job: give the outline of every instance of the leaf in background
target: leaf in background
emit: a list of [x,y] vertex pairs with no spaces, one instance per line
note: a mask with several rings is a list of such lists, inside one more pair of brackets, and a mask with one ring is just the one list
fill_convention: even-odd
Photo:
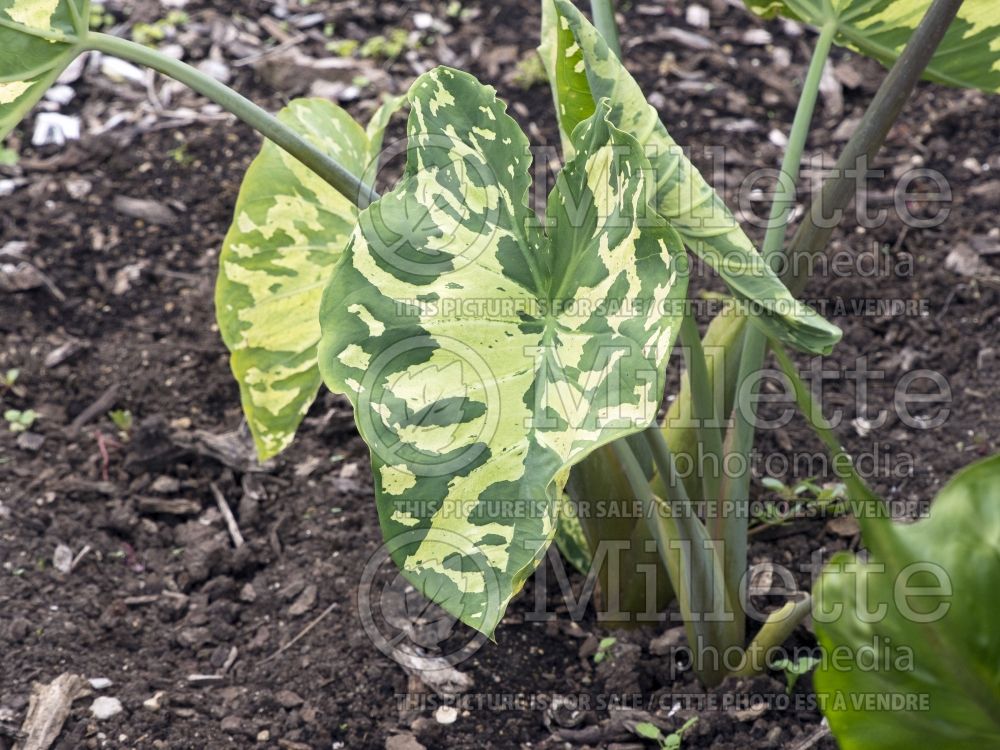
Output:
[[[654,206],[680,234],[687,246],[716,269],[739,300],[751,304],[752,320],[769,334],[799,349],[817,353],[829,353],[842,334],[839,329],[793,297],[762,258],[714,189],[704,180],[666,130],[653,107],[649,105],[637,83],[603,41],[599,33],[568,0],[544,0],[553,4],[546,10],[547,36],[540,50],[550,75],[560,127],[564,133],[572,132],[577,123],[591,116],[598,100],[606,97],[612,105],[611,123],[634,137],[647,151],[656,180]],[[553,11],[559,22],[550,21]]]
[[[236,205],[234,221],[223,243],[216,292],[216,311],[221,334],[231,353],[231,367],[240,386],[243,408],[261,460],[275,456],[293,440],[297,428],[315,398],[321,382],[317,361],[317,344],[320,337],[319,308],[323,290],[356,225],[357,209],[351,202],[296,159],[267,140],[246,173]],[[373,176],[384,129],[391,115],[400,107],[401,98],[393,98],[376,111],[367,134],[346,111],[326,99],[297,99],[278,114],[279,119],[356,174]]]
[[555,506],[570,466],[601,445],[644,427],[653,419],[662,394],[663,367],[674,341],[686,280],[686,261],[678,237],[655,216],[643,216],[646,160],[634,139],[609,125],[606,104],[573,135],[579,155],[564,168],[549,199],[550,233],[544,235],[526,201],[532,178],[528,141],[492,90],[466,74],[442,66],[420,77],[410,90],[409,157],[403,181],[360,216],[358,228],[323,297],[320,365],[326,384],[352,398],[360,431],[372,451],[378,509],[386,540],[412,535],[393,557],[409,581],[452,614],[485,633],[492,633],[509,601],[536,566],[555,533]]
[[6,137],[40,99],[60,74],[81,51],[74,43],[74,36],[89,16],[89,3],[85,0],[0,0],[0,141]]
[[[931,4],[930,0],[802,0],[746,0],[748,7],[759,15],[770,17],[778,13],[800,20],[818,27],[834,21],[839,27],[835,42],[876,59],[888,66],[898,57]],[[996,0],[964,0],[924,74],[927,79],[955,86],[977,88],[994,94],[1000,91],[1000,4]]]
[[[895,523],[886,518],[858,516],[870,555],[866,563],[845,552],[834,556],[817,583],[813,623],[826,657],[815,676],[816,694],[828,703],[824,712],[843,750],[911,750],[918,747],[937,747],[952,750],[979,750],[1000,746],[1000,607],[997,603],[997,583],[1000,578],[1000,455],[961,470],[939,493],[927,518],[911,524]],[[909,697],[923,702],[919,708],[881,710],[872,697]],[[831,653],[855,655],[848,668],[837,669]],[[923,587],[920,595],[908,595],[903,586]],[[843,608],[838,617],[826,616],[837,608]],[[932,591],[943,582],[950,590]],[[862,652],[874,653],[874,665]],[[902,649],[913,650],[910,659]]]
[[565,493],[560,493],[558,501],[558,515],[555,541],[563,556],[576,570],[585,575],[589,572],[592,560],[585,533],[577,516],[573,502]]

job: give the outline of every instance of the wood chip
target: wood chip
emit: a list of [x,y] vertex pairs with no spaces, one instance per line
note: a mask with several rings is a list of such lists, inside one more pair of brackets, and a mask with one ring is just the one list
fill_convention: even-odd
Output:
[[112,203],[113,207],[116,211],[132,218],[139,219],[154,224],[166,225],[173,224],[176,220],[176,213],[164,204],[152,200],[132,198],[125,196],[115,196]]
[[57,739],[70,712],[72,702],[87,693],[87,682],[82,676],[70,673],[63,673],[48,684],[34,683],[26,717],[20,729],[25,738],[18,750],[47,750]]
[[153,497],[139,497],[136,502],[138,511],[142,514],[158,514],[182,516],[187,515],[196,515],[202,511],[202,503],[188,499],[173,499]]
[[92,403],[81,412],[73,421],[70,425],[67,431],[71,436],[75,435],[85,426],[94,419],[104,414],[114,407],[116,402],[119,388],[118,384],[112,384]]
[[210,488],[215,498],[220,511],[225,521],[234,545],[237,548],[244,546],[245,542],[235,518],[227,501],[215,483],[211,483]]

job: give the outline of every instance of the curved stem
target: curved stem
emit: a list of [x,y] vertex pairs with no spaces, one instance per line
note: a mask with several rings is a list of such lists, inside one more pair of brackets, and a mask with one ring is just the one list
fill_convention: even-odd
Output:
[[304,139],[291,129],[248,99],[213,78],[186,64],[139,44],[102,33],[90,33],[80,42],[88,48],[150,67],[186,85],[215,102],[295,157],[361,209],[378,199],[378,194],[339,163]]
[[706,501],[719,501],[723,451],[721,429],[715,406],[715,387],[708,368],[698,328],[692,316],[688,315],[683,318],[680,328],[680,335],[688,371],[688,379],[692,396],[691,400],[698,439],[705,451],[705,461],[701,471],[702,499]]
[[744,677],[768,670],[769,653],[782,645],[811,610],[812,598],[807,592],[802,599],[789,601],[779,609],[769,615],[762,628],[747,647],[740,668],[731,673],[733,676]]
[[788,217],[794,205],[796,185],[800,170],[802,156],[814,111],[822,75],[837,29],[837,22],[827,22],[822,28],[808,70],[794,117],[781,167],[780,190],[773,199],[762,251],[764,258],[769,262],[776,257],[781,248]]
[[[737,469],[732,476],[726,475],[722,483],[722,498],[733,511],[723,525],[725,548],[725,569],[731,595],[741,612],[743,608],[742,592],[732,584],[743,579],[747,563],[748,535],[748,514],[742,511],[749,500],[751,454],[755,433],[754,393],[758,384],[757,374],[762,366],[767,347],[766,335],[757,326],[748,326],[745,332],[738,372],[731,431],[726,438],[727,453],[738,456]],[[765,261],[771,263],[778,258],[784,236],[788,214],[791,210],[803,152],[818,94],[821,77],[837,28],[835,23],[828,22],[821,30],[801,93],[781,168],[781,193],[788,197],[782,201],[777,194],[772,204],[769,224],[762,251]]]
[[793,236],[786,252],[789,258],[782,279],[794,294],[801,294],[809,280],[813,257],[824,251],[831,234],[840,221],[830,220],[848,206],[855,193],[856,179],[854,171],[874,158],[930,61],[961,5],[963,0],[934,0],[876,93],[857,128],[844,148],[833,170],[834,178],[825,181],[821,192],[808,209],[802,222]]

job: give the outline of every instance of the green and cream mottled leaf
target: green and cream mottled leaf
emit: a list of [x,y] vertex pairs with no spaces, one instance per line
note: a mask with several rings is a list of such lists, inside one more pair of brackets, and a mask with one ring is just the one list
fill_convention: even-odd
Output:
[[[1000,746],[1000,607],[996,594],[1000,571],[1000,459],[999,455],[964,468],[936,495],[928,517],[906,525],[872,513],[858,515],[868,554],[867,560],[842,552],[833,557],[814,587],[813,625],[826,656],[813,679],[830,725],[842,750],[911,750],[919,747],[977,750]],[[885,710],[879,699],[920,701],[914,706]]]
[[599,446],[648,425],[653,419],[663,390],[663,367],[674,340],[686,286],[686,261],[679,238],[654,214],[646,216],[644,200],[648,163],[634,139],[610,125],[605,104],[573,134],[577,155],[560,174],[549,201],[547,234],[526,203],[532,176],[528,141],[492,91],[465,73],[440,67],[420,77],[410,91],[409,148],[406,175],[394,189],[366,211],[323,297],[320,366],[327,386],[351,396],[360,432],[371,448],[380,521],[401,570],[419,590],[468,624],[489,634],[552,540],[558,499],[571,466]]
[[555,541],[564,558],[578,571],[584,575],[588,574],[592,561],[589,545],[585,532],[577,515],[574,503],[565,493],[561,493],[558,500],[557,525]]
[[0,141],[23,119],[80,51],[73,43],[75,32],[89,15],[89,3],[84,0],[0,0]]
[[[216,294],[217,318],[224,341],[231,350],[231,367],[240,385],[243,408],[262,461],[276,454],[288,446],[322,383],[317,364],[317,345],[320,337],[319,310],[323,290],[356,225],[357,209],[351,202],[296,159],[268,140],[246,173],[236,205],[234,219],[222,248]],[[385,125],[401,103],[398,98],[389,101],[377,112],[367,134],[345,110],[324,99],[295,100],[277,117],[356,174],[374,173]]]
[[[819,27],[834,21],[838,26],[837,43],[890,65],[899,55],[931,4],[931,0],[746,0],[748,7],[756,13],[768,17],[780,13]],[[927,79],[955,86],[976,88],[993,93],[1000,93],[1000,4],[995,0],[964,0],[924,74]]]
[[828,353],[841,335],[839,329],[794,298],[763,260],[715,190],[704,180],[669,134],[633,78],[607,46],[599,33],[568,0],[546,0],[546,19],[554,13],[559,23],[548,22],[548,36],[541,50],[549,70],[560,127],[564,133],[571,133],[578,123],[592,116],[598,100],[607,99],[611,104],[611,122],[645,147],[655,175],[654,195],[650,197],[660,214],[678,231],[689,248],[715,268],[739,300],[750,305],[754,321],[773,336],[797,348],[818,353]]

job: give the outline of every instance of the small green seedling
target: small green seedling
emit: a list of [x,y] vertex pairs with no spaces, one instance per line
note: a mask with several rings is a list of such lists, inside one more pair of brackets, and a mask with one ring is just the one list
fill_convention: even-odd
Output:
[[400,28],[393,28],[388,30],[387,34],[373,36],[368,39],[360,46],[359,53],[360,57],[367,59],[376,59],[393,60],[409,49],[413,49],[419,46],[417,40],[413,38],[407,30]]
[[633,731],[639,736],[645,739],[650,739],[657,742],[661,750],[680,750],[684,734],[692,728],[698,721],[697,717],[689,719],[680,729],[668,735],[664,735],[662,731],[654,724],[647,722],[640,723],[636,725]]
[[778,496],[785,503],[784,507],[769,503],[754,514],[753,530],[762,530],[768,527],[782,525],[795,517],[824,515],[828,514],[839,515],[845,511],[845,503],[848,495],[846,485],[841,482],[818,484],[814,478],[807,479],[790,486],[773,477],[766,477],[761,480],[763,486]]
[[593,657],[594,664],[599,664],[609,656],[611,647],[617,642],[617,639],[613,637],[604,637],[599,643],[597,651]]
[[20,375],[20,370],[15,368],[11,368],[4,373],[0,373],[0,388],[7,389],[14,387]]
[[134,423],[134,419],[132,413],[128,410],[113,410],[108,413],[108,416],[121,433],[127,434],[132,430]]
[[17,165],[19,158],[18,152],[13,149],[4,147],[0,147],[0,166],[12,167]]
[[15,433],[24,432],[30,429],[37,419],[39,415],[33,410],[29,409],[23,411],[14,409],[10,409],[4,412],[4,418],[8,423],[10,431]]
[[136,23],[132,29],[132,37],[135,42],[147,46],[157,47],[160,42],[174,35],[179,27],[187,23],[190,18],[185,11],[173,10],[165,18],[158,20],[153,23]]
[[771,664],[771,667],[776,670],[781,670],[785,673],[787,685],[786,686],[786,693],[790,695],[799,678],[812,670],[820,663],[820,659],[812,656],[804,656],[794,660],[785,657],[774,660]]

